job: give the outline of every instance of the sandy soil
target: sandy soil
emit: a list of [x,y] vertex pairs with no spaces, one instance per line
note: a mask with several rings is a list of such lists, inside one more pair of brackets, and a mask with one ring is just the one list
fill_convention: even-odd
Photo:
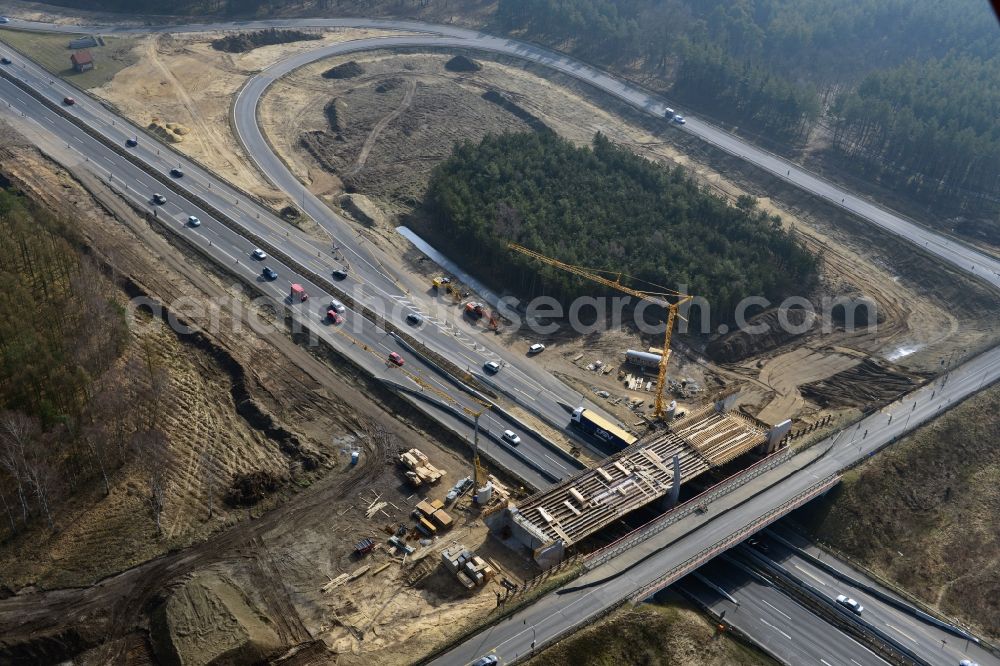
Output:
[[[211,332],[209,339],[245,369],[249,394],[255,404],[290,430],[324,462],[316,473],[303,473],[294,455],[284,452],[236,412],[230,398],[230,373],[219,368],[216,352],[203,352],[154,326],[148,334],[159,358],[169,366],[177,398],[169,433],[179,463],[171,472],[165,526],[171,536],[158,539],[147,511],[129,487],[133,477],[129,468],[116,475],[111,499],[82,494],[64,509],[67,528],[55,536],[32,533],[0,550],[5,584],[22,593],[7,601],[32,612],[0,608],[0,632],[6,643],[26,640],[29,656],[50,631],[59,633],[69,626],[85,645],[99,643],[83,661],[103,664],[124,653],[148,654],[145,612],[151,599],[171,584],[207,570],[236,585],[248,601],[218,604],[211,600],[227,598],[228,582],[194,593],[195,605],[219,611],[186,614],[190,603],[182,603],[177,635],[210,635],[237,619],[243,627],[259,614],[277,634],[281,649],[317,641],[323,655],[328,645],[353,663],[399,659],[430,647],[489,611],[495,605],[492,590],[484,589],[467,599],[457,581],[440,571],[438,551],[456,538],[494,560],[503,574],[516,583],[536,572],[490,540],[467,499],[451,511],[457,526],[446,537],[421,548],[404,563],[380,549],[363,563],[352,557],[353,544],[367,535],[384,544],[386,527],[410,522],[408,514],[425,493],[414,493],[394,465],[396,451],[416,445],[449,474],[426,494],[438,499],[471,468],[463,456],[438,444],[447,437],[417,429],[431,424],[410,418],[400,405],[280,334],[260,337],[231,321],[238,309],[222,299],[235,298],[244,306],[248,291],[183,247],[175,247],[98,183],[88,179],[83,182],[100,195],[101,209],[69,175],[8,139],[4,162],[6,173],[60,212],[71,206],[80,229],[98,256],[113,262],[115,273],[168,303],[182,296],[201,301],[220,298],[218,333],[197,317],[191,319]],[[215,498],[215,518],[207,519],[206,478],[220,495],[233,472],[273,468],[294,480],[254,509],[232,511]],[[373,571],[326,595],[320,590],[331,578],[370,562]],[[228,647],[212,639],[200,647],[197,640],[183,648],[205,656]],[[21,586],[30,583],[84,586],[49,594]],[[375,495],[391,503],[370,520],[363,512]],[[349,465],[348,446],[362,447],[361,463]],[[210,477],[201,468],[205,449],[213,454]],[[85,585],[109,575],[98,587]],[[381,562],[390,566],[374,574]]]
[[145,36],[136,47],[140,59],[137,63],[120,71],[111,82],[90,92],[112,103],[124,116],[144,126],[155,120],[180,123],[191,130],[175,148],[204,164],[234,184],[277,206],[284,205],[286,198],[266,181],[250,162],[235,139],[229,119],[231,105],[237,90],[249,76],[283,57],[326,44],[383,35],[385,31],[339,29],[322,32],[323,39],[261,47],[245,53],[233,54],[217,51],[211,47],[211,40],[220,35],[209,33],[182,33]]
[[[386,213],[384,220],[361,231],[384,252],[384,264],[396,268],[402,285],[413,293],[426,291],[424,279],[437,269],[413,261],[417,254],[393,231],[399,215],[410,211],[419,200],[432,167],[449,153],[454,140],[476,140],[488,131],[525,130],[525,122],[482,97],[485,91],[497,91],[562,135],[583,144],[599,131],[648,158],[687,168],[718,193],[733,200],[750,189],[744,179],[714,169],[695,151],[676,145],[660,124],[639,121],[591,92],[560,78],[542,78],[533,68],[516,63],[478,59],[483,69],[473,73],[451,73],[442,66],[450,56],[442,54],[396,55],[376,52],[330,59],[302,68],[274,85],[262,103],[260,115],[266,133],[295,174],[336,209],[346,184],[366,195]],[[911,369],[932,370],[957,351],[979,348],[991,337],[992,325],[974,321],[977,315],[961,316],[921,292],[912,279],[902,279],[892,260],[803,204],[760,198],[760,206],[779,215],[812,249],[822,253],[822,292],[828,294],[863,293],[875,301],[884,319],[875,333],[810,335],[771,352],[762,352],[745,364],[724,367],[704,362],[695,339],[691,356],[674,355],[671,377],[690,378],[706,391],[744,389],[743,408],[772,420],[817,417],[815,406],[803,399],[797,387],[844,370],[844,357],[872,356],[906,364]],[[183,122],[193,130],[178,147],[212,166],[235,183],[278,205],[286,200],[266,183],[234,143],[227,115],[232,95],[248,74],[288,53],[315,46],[313,42],[266,47],[236,56],[215,52],[208,44],[213,35],[150,36],[142,45],[141,61],[121,72],[99,92],[133,118]],[[579,338],[546,340],[560,350],[537,360],[583,393],[609,392],[607,408],[625,420],[636,419],[626,407],[628,401],[652,398],[646,391],[630,392],[617,379],[622,350],[660,345],[631,333],[612,336],[612,344]],[[365,73],[352,79],[322,79],[319,73],[351,59],[361,64]],[[327,32],[327,42],[367,36],[373,31]],[[801,347],[809,348],[810,363],[797,363],[780,357]],[[610,375],[597,375],[584,369],[596,359],[616,367]],[[500,335],[500,339],[517,349],[530,341],[519,335]],[[338,109],[337,128],[332,127],[328,104]],[[465,326],[456,308],[455,326]]]
[[[384,54],[358,54],[312,63],[274,84],[262,102],[260,115],[265,134],[289,163],[292,171],[318,194],[332,197],[343,191],[343,181],[349,181],[352,188],[374,198],[387,210],[398,212],[407,209],[422,196],[431,168],[450,154],[453,143],[465,140],[477,141],[489,132],[524,131],[529,126],[480,95],[489,89],[477,75],[459,75],[443,68],[450,56],[440,55],[393,56]],[[350,61],[361,63],[365,73],[349,79],[323,79],[320,74],[333,66]],[[333,127],[326,107],[328,103],[337,106],[337,127]]]
[[[327,60],[302,69],[276,85],[262,103],[262,121],[270,139],[296,172],[315,192],[335,201],[349,179],[390,215],[384,227],[368,231],[400,270],[429,277],[436,272],[392,232],[392,214],[408,212],[434,164],[444,156],[454,139],[477,139],[484,131],[520,130],[524,123],[511,114],[497,116],[480,108],[482,91],[497,90],[560,134],[579,143],[588,143],[597,131],[651,159],[685,167],[721,195],[733,200],[747,191],[746,183],[723,175],[670,141],[663,128],[632,122],[617,113],[614,105],[601,106],[593,94],[539,76],[527,66],[480,59],[480,72],[457,74],[444,70],[445,54],[399,55],[373,53]],[[791,417],[819,419],[817,406],[804,400],[797,387],[834,376],[866,356],[903,363],[914,370],[932,370],[957,351],[983,345],[991,336],[989,323],[978,320],[976,312],[959,315],[923,293],[910,275],[903,280],[892,258],[802,206],[762,198],[759,205],[782,218],[809,247],[822,254],[821,292],[832,296],[862,293],[876,302],[882,321],[874,332],[809,334],[777,350],[760,353],[745,363],[727,367],[706,363],[693,348],[690,355],[674,354],[669,375],[680,380],[690,378],[705,390],[702,397],[741,388],[743,408],[771,422]],[[536,360],[583,393],[609,392],[605,407],[627,421],[636,419],[625,407],[627,400],[651,400],[651,393],[626,391],[617,376],[625,348],[645,349],[661,343],[626,331],[606,335],[545,340],[550,349]],[[326,80],[318,76],[323,70],[352,59],[362,65],[365,74],[354,79]],[[434,91],[433,105],[409,94],[409,85]],[[502,335],[500,339],[517,349],[529,341],[520,335]],[[609,375],[586,370],[597,359],[614,367]],[[334,100],[340,127],[334,128],[324,108]],[[471,127],[461,120],[471,107],[482,121]],[[324,133],[330,139],[317,145],[313,138]],[[307,150],[302,137],[310,137]]]

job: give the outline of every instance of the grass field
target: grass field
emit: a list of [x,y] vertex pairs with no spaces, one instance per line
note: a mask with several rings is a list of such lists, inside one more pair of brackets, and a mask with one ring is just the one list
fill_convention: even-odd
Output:
[[[70,41],[82,35],[39,33],[11,30],[2,30],[0,34],[0,40],[20,51],[50,71],[83,89],[98,87],[110,81],[118,71],[136,62],[138,58],[133,53],[134,48],[139,41],[140,37],[102,37],[106,45],[89,48],[94,57],[96,67],[92,70],[81,73],[76,72],[71,68],[70,57],[73,51],[67,47]],[[14,61],[16,65],[17,58],[15,53]]]

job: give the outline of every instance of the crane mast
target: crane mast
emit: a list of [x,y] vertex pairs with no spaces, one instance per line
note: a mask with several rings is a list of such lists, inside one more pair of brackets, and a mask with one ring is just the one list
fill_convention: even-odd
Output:
[[[637,290],[621,283],[622,272],[602,271],[569,264],[547,256],[515,243],[508,243],[508,248],[551,266],[637,298],[649,301],[664,308],[667,313],[665,336],[658,371],[654,405],[654,416],[661,420],[665,414],[664,391],[673,327],[678,316],[678,306],[691,300],[693,296],[674,291],[654,292]],[[604,273],[616,275],[613,280],[600,274]]]

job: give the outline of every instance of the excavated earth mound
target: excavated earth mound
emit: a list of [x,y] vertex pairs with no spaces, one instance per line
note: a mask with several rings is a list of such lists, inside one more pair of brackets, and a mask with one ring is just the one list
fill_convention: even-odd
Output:
[[178,588],[151,614],[151,635],[154,651],[160,663],[184,665],[191,664],[210,664],[263,663],[283,647],[268,617],[261,613],[234,583],[223,575],[210,571],[194,575]]

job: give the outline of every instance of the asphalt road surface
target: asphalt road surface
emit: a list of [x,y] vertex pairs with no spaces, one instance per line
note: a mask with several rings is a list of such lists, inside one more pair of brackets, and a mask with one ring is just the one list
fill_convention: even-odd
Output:
[[705,514],[691,514],[562,587],[539,598],[536,602],[459,644],[431,663],[441,666],[467,664],[486,653],[496,653],[504,663],[515,660],[550,641],[563,636],[565,632],[588,623],[625,599],[648,596],[675,580],[664,574],[735,539],[742,540],[749,535],[745,528],[781,514],[788,501],[833,474],[870,455],[919,424],[932,419],[955,402],[1000,378],[1000,348],[995,348],[952,370],[948,375],[917,390],[876,413],[804,451],[778,467],[730,493],[710,502]]
[[[35,130],[49,136],[54,150],[108,182],[136,205],[168,223],[167,228],[234,273],[253,283],[279,307],[286,306],[335,348],[383,380],[412,392],[418,405],[460,435],[471,437],[470,422],[454,409],[479,411],[483,408],[468,392],[458,389],[440,373],[364,317],[349,310],[342,326],[324,325],[326,307],[334,298],[311,280],[273,257],[261,262],[251,259],[254,243],[213,218],[211,214],[144,171],[6,79],[0,77],[0,112],[17,122],[34,124]],[[341,265],[325,247],[320,247],[218,181],[209,174],[141,135],[138,147],[131,149],[165,177],[179,162],[185,174],[174,182],[208,202],[312,271],[324,276]],[[490,410],[480,418],[481,449],[536,487],[543,487],[579,468],[577,463],[556,454],[548,443],[515,420]],[[122,146],[126,139],[136,135],[135,128],[59,81],[51,83],[43,71],[32,71],[32,66],[18,67],[18,58],[15,71],[57,103],[70,94],[78,101],[67,110]],[[459,359],[474,352],[454,336],[440,335],[440,345],[450,359]],[[292,282],[302,284],[311,297],[307,303],[289,304],[285,302]],[[523,441],[516,449],[498,442],[504,429],[515,429]],[[368,285],[356,281],[344,288],[362,300],[368,295]],[[402,354],[407,362],[403,369],[393,367],[384,360],[392,350]],[[405,328],[406,304],[388,310],[401,328]],[[279,273],[276,281],[264,281],[259,277],[264,264]],[[153,194],[162,193],[168,198],[165,205],[153,205]],[[447,402],[431,391],[421,390],[428,385],[449,397]],[[192,214],[202,221],[198,228],[186,223]],[[505,373],[506,378],[517,379],[516,372]],[[441,330],[427,326],[424,331]]]
[[[652,538],[627,557],[608,563],[605,574],[643,554],[649,559],[590,587],[573,589],[559,596],[560,603],[568,600],[567,593],[581,596],[568,607],[545,615],[547,597],[523,612],[544,620],[531,631],[532,640],[543,641],[579,621],[598,613],[610,603],[657,580],[661,572],[708,547],[793,497],[827,472],[832,473],[934,415],[946,406],[996,379],[1000,360],[994,350],[954,370],[947,380],[912,394],[885,413],[873,415],[851,430],[844,431],[827,440],[830,450],[806,470],[789,465],[786,482],[766,489],[726,513],[726,520],[712,519],[684,537],[666,545]],[[707,123],[691,117],[685,126],[672,129],[690,132],[864,218],[993,285],[1000,285],[1000,267],[996,259],[937,235]],[[536,46],[465,30],[408,22],[357,20],[304,20],[209,24],[194,29],[248,29],[273,26],[367,26],[433,33],[443,37],[387,38],[354,46],[366,49],[406,46],[473,48],[521,57],[569,74],[653,114],[663,115],[664,101],[575,60]],[[213,177],[169,151],[141,141],[138,152],[148,163],[165,172],[179,160],[187,174],[181,184],[260,235],[281,243],[280,233],[286,234],[282,250],[313,270],[336,268],[339,261],[321,248],[313,262],[314,241],[288,235],[287,227]],[[141,200],[164,188],[142,172],[9,83],[3,80],[0,96],[9,103],[6,113],[20,113],[54,135],[86,160],[88,168],[130,187],[129,195]],[[178,223],[177,233],[199,234],[202,243],[212,240],[209,251],[222,263],[249,251],[246,239],[234,233],[230,238],[203,210],[199,216],[205,224],[197,229],[182,227],[187,214],[198,214],[196,207],[172,194],[162,213]],[[140,131],[86,98],[71,111],[82,115],[93,128],[122,142]],[[572,399],[560,405],[559,386],[512,371],[510,381],[526,394],[551,397],[550,404],[537,409],[544,419],[560,418]],[[79,91],[24,62],[15,62],[12,72],[57,102],[66,94],[81,98]],[[369,266],[360,290],[376,295],[394,280],[361,248],[345,246],[353,254],[352,269]],[[483,634],[455,649],[441,663],[464,663],[476,657],[483,646],[493,642],[500,625]],[[565,474],[559,460],[544,461],[545,443],[537,442],[523,448],[537,465],[550,466],[551,474]],[[395,340],[386,343],[384,332],[362,327],[358,334],[379,353],[392,349]],[[123,32],[119,29],[19,24],[16,20],[9,27],[76,32]],[[502,657],[531,647],[520,631],[495,646]],[[465,355],[471,350],[466,344],[462,350],[441,338],[428,336],[423,339],[434,349]],[[263,285],[277,300],[285,294],[292,270],[276,265],[280,277],[289,274],[289,280]],[[414,361],[408,365],[454,397],[455,393],[446,382],[438,381],[433,370]],[[236,110],[241,136],[257,127],[252,112]],[[297,278],[317,299],[329,298],[302,276]],[[280,70],[273,69],[248,83],[266,88],[267,79]],[[473,347],[476,362],[490,358],[490,350]],[[268,177],[280,184],[284,175],[262,164]],[[288,181],[278,185],[292,194],[302,188]],[[271,152],[252,151],[255,160],[268,160]],[[393,301],[409,300],[406,294],[386,292]],[[255,109],[251,96],[240,104]],[[393,372],[380,361],[379,373]],[[147,32],[154,30],[143,26],[130,31]],[[890,411],[896,421],[886,420]]]
[[[72,33],[102,34],[183,31],[251,30],[272,27],[326,28],[345,27],[364,27],[424,33],[442,38],[436,45],[443,47],[455,46],[503,54],[536,62],[589,84],[653,115],[662,117],[668,105],[664,99],[573,58],[537,45],[472,30],[413,21],[362,19],[284,19],[226,22],[191,25],[133,26],[72,26],[23,21],[14,17],[4,28]],[[1000,260],[982,253],[964,244],[944,237],[786,160],[696,117],[687,116],[686,125],[670,124],[674,129],[691,133],[714,145],[853,213],[879,227],[923,248],[926,252],[1000,287]],[[384,47],[414,46],[427,47],[428,36],[384,38]],[[328,48],[347,48],[338,53],[351,52],[346,44],[320,48],[303,55],[320,54]],[[359,44],[361,50],[371,50],[374,46]]]
[[736,564],[717,558],[701,568],[697,574],[686,577],[676,584],[678,588],[718,615],[724,614],[724,621],[746,634],[766,651],[783,663],[797,666],[808,664],[835,666],[881,666],[888,663],[839,629],[834,627],[780,591]]
[[[791,574],[809,584],[828,600],[834,600],[842,594],[858,601],[864,608],[860,618],[876,627],[929,663],[957,663],[963,659],[970,659],[982,666],[1000,665],[1000,659],[970,640],[966,640],[921,617],[920,613],[911,610],[906,611],[847,581],[852,579],[868,587],[874,588],[906,605],[906,601],[848,565],[830,556],[787,529],[776,526],[773,531],[786,541],[799,546],[801,550],[790,548],[770,535],[772,530],[767,530],[758,535],[757,553],[782,567]],[[844,577],[838,576],[815,564],[804,552],[818,558],[842,573]]]

